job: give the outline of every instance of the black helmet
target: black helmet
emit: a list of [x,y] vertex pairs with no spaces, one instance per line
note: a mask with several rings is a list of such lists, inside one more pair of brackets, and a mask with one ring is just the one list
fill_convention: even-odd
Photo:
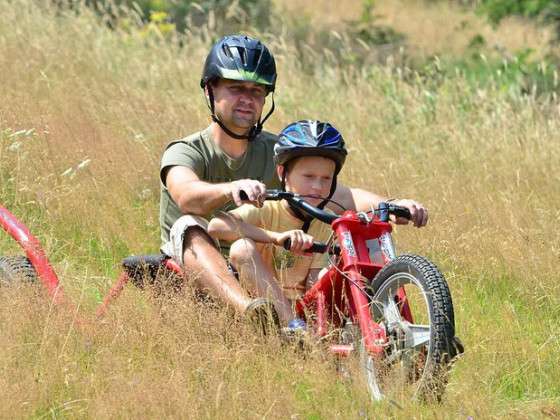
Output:
[[214,45],[206,59],[200,84],[203,89],[211,81],[220,78],[242,81],[248,81],[264,85],[266,86],[269,92],[274,90],[277,76],[276,71],[275,61],[267,47],[258,40],[244,35],[230,35],[222,38]]
[[280,132],[279,139],[274,148],[274,157],[276,164],[283,165],[287,162],[295,158],[305,156],[322,156],[333,160],[336,164],[336,170],[335,175],[339,173],[345,161],[347,153],[344,140],[340,132],[329,123],[315,120],[303,120],[290,124]]
[[211,112],[211,117],[231,138],[253,140],[262,130],[263,125],[275,109],[273,96],[271,107],[267,115],[245,134],[241,135],[232,132],[215,114],[213,89],[210,85],[212,81],[222,78],[226,79],[251,82],[264,85],[268,92],[274,92],[277,76],[274,58],[265,45],[258,40],[242,35],[230,35],[222,38],[213,46],[206,59],[200,84],[202,88],[206,88],[208,92],[208,105]]

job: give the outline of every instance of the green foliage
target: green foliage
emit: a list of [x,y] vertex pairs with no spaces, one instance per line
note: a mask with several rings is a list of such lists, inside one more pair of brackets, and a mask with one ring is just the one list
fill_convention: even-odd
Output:
[[508,91],[518,94],[535,94],[539,95],[559,90],[556,69],[552,62],[532,60],[533,52],[530,48],[519,52],[512,57],[488,58],[482,53],[475,52],[469,57],[453,62],[447,69],[448,77],[458,70],[467,79],[478,86],[483,86],[491,84],[503,91]]
[[375,0],[362,0],[362,12],[358,21],[352,21],[348,23],[348,29],[351,35],[367,45],[376,45],[393,44],[398,43],[404,40],[404,35],[399,33],[390,26],[377,24],[378,16],[374,14]]
[[557,0],[482,0],[478,7],[478,11],[482,14],[486,15],[491,22],[496,25],[505,17],[514,15],[519,16],[536,19],[540,19],[555,26],[557,38],[560,38],[560,2]]
[[[492,87],[498,90],[515,96],[532,95],[540,96],[558,92],[559,86],[557,68],[557,57],[551,56],[541,59],[534,58],[536,52],[529,48],[519,51],[512,55],[506,55],[487,53],[485,38],[481,34],[477,34],[470,39],[467,53],[461,57],[448,56],[431,58],[425,62],[412,64],[413,69],[421,78],[430,91],[435,92],[442,83],[448,79],[458,78],[466,80],[474,89]],[[414,82],[414,77],[405,79]]]
[[491,22],[497,24],[504,18],[508,16],[515,15],[530,17],[536,17],[547,11],[556,4],[556,0],[481,0],[479,7],[479,11],[487,15]]

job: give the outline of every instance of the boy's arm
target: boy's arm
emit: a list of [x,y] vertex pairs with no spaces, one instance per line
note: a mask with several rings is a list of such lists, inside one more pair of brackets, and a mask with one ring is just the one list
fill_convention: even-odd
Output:
[[248,238],[258,243],[272,243],[279,246],[283,246],[285,240],[289,238],[291,241],[291,246],[290,251],[296,254],[302,255],[306,255],[305,250],[309,248],[313,243],[313,237],[300,230],[292,230],[284,232],[276,232],[267,230],[243,221],[239,216],[231,213],[224,213],[210,220],[208,228],[208,233],[214,238],[231,242],[241,238]]
[[243,221],[239,216],[229,213],[224,213],[213,218],[210,222],[208,228],[208,233],[214,238],[231,242],[241,238],[248,238],[260,243],[276,243],[277,239],[281,236],[278,232],[269,231]]

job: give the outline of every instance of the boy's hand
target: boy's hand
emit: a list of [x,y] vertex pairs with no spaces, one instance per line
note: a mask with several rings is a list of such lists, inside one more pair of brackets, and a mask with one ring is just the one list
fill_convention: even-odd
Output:
[[291,230],[279,234],[276,238],[274,243],[279,246],[284,246],[284,242],[288,239],[291,239],[291,244],[290,251],[298,255],[310,255],[312,254],[304,251],[310,248],[313,244],[313,237],[307,234],[301,230]]
[[[411,216],[411,221],[415,227],[422,227],[426,225],[428,221],[428,210],[421,204],[413,200],[407,199],[392,200],[391,203],[400,206],[407,208],[410,212]],[[396,218],[395,222],[398,224],[408,224],[409,220],[402,218]]]

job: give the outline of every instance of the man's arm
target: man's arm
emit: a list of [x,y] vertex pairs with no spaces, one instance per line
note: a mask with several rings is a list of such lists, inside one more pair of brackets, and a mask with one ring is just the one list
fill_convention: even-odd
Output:
[[[333,196],[333,200],[339,203],[347,209],[361,211],[366,211],[372,208],[377,208],[380,202],[389,200],[388,198],[357,188],[349,188],[339,183]],[[393,204],[408,208],[411,214],[411,221],[415,227],[419,227],[426,226],[428,219],[428,211],[422,204],[410,199],[390,199]],[[409,221],[403,218],[396,218],[396,224],[407,224]],[[332,203],[328,207],[334,211],[340,212],[340,208]]]
[[256,205],[260,205],[258,199],[260,195],[264,193],[266,188],[264,184],[258,181],[245,179],[234,181],[230,183],[224,183],[214,184],[203,181],[190,168],[183,166],[173,166],[168,171],[166,175],[166,185],[172,198],[184,214],[202,215],[206,215],[221,207],[232,200],[239,206],[243,203],[239,196],[241,190],[245,191],[249,197],[249,201]]

